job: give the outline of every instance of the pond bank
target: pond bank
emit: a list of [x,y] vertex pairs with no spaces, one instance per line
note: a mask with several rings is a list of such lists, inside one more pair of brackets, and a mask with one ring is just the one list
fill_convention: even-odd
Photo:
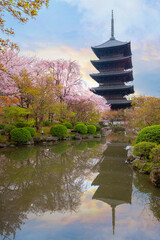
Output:
[[34,137],[28,142],[21,144],[19,144],[15,142],[11,141],[12,142],[8,141],[3,143],[0,143],[0,148],[13,147],[20,145],[27,145],[42,144],[46,145],[44,144],[52,143],[60,141],[69,141],[73,140],[94,139],[104,137],[110,134],[111,132],[112,131],[107,129],[109,128],[102,128],[100,134],[92,135],[82,135],[78,133],[74,134],[76,135],[72,137],[68,137],[61,139],[57,138],[59,137],[46,136]]
[[141,174],[145,174],[149,175],[149,178],[150,180],[153,185],[159,188],[160,186],[160,163],[149,162],[144,159],[144,157],[142,157],[134,156],[133,152],[133,148],[132,146],[128,149],[127,158],[127,163],[132,164],[133,169],[137,171]]

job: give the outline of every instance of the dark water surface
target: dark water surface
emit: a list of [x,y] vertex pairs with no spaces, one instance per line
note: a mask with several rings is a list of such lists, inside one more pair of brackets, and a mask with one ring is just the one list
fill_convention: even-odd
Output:
[[122,139],[113,138],[109,143],[109,139],[94,140],[79,142],[62,142],[54,145],[40,146],[30,146],[5,149],[0,150],[0,239],[33,240],[115,240],[135,240],[139,239],[152,240],[160,240],[160,190],[151,185],[147,176],[135,173],[129,165],[125,164],[127,143]]

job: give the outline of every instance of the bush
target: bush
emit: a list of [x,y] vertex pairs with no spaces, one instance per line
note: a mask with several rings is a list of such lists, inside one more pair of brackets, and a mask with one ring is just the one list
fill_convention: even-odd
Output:
[[9,124],[5,125],[4,129],[5,133],[9,133],[9,135],[11,131],[16,128],[16,126],[12,124]]
[[75,131],[79,133],[86,134],[87,132],[87,126],[82,123],[80,123],[75,126]]
[[136,139],[136,143],[143,142],[153,142],[159,144],[160,144],[160,125],[153,125],[155,126],[146,127],[141,130],[138,134]]
[[29,127],[29,124],[28,123],[20,122],[14,122],[13,125],[14,125],[18,128]]
[[159,145],[155,147],[151,150],[150,155],[150,157],[151,161],[156,162],[160,162],[160,145]]
[[4,129],[5,125],[4,123],[0,123],[0,129]]
[[31,139],[31,135],[29,131],[27,129],[23,128],[15,128],[17,129],[13,129],[10,133],[11,137],[11,141],[12,140],[19,143],[23,143],[27,142]]
[[96,132],[96,127],[93,125],[88,125],[87,128],[87,132],[90,134],[95,134]]
[[101,130],[101,126],[97,125],[95,125],[97,133],[98,132]]
[[52,136],[56,136],[61,139],[62,139],[67,136],[68,132],[66,126],[59,124],[56,125],[51,127],[50,132],[52,135]]
[[51,123],[48,119],[48,121],[43,121],[42,123],[45,128],[46,125],[46,127],[51,125]]
[[136,156],[144,157],[146,160],[149,159],[149,156],[152,149],[155,148],[156,144],[155,143],[147,142],[139,142],[141,143],[137,143],[134,147],[133,150],[133,154]]
[[73,127],[73,125],[69,122],[65,122],[64,124],[68,129],[72,129]]
[[30,132],[30,133],[32,137],[34,136],[36,132],[34,128],[28,127],[23,128],[26,129]]

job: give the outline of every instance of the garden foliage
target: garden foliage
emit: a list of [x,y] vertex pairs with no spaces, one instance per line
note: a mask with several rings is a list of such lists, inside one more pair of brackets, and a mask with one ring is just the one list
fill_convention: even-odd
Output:
[[18,143],[23,143],[27,142],[31,139],[31,135],[29,131],[27,129],[23,128],[15,128],[17,129],[13,129],[10,133],[11,137],[12,140]]
[[135,145],[133,149],[133,153],[135,156],[144,157],[144,159],[147,159],[145,160],[149,159],[149,156],[151,151],[156,145],[156,143],[148,142],[142,142],[138,143]]
[[136,139],[136,143],[143,142],[153,142],[159,144],[160,144],[160,125],[153,125],[155,126],[146,127],[141,130],[138,134]]
[[14,128],[15,130],[16,126],[12,124],[8,124],[6,125],[5,125],[4,129],[5,133],[10,133]]
[[0,123],[0,129],[4,129],[5,125],[4,123]]
[[96,127],[93,125],[88,125],[87,128],[87,132],[90,134],[95,134],[96,132]]
[[66,137],[67,137],[68,132],[66,126],[59,124],[52,126],[50,130],[50,134],[51,132],[52,136],[55,136],[61,139],[65,138]]
[[72,123],[68,122],[65,122],[64,124],[68,129],[72,129],[73,127]]
[[150,153],[150,157],[151,161],[156,162],[160,162],[160,145],[158,145],[152,149]]
[[77,124],[75,127],[75,131],[82,134],[86,134],[87,132],[87,126],[85,124],[81,123]]
[[30,133],[32,137],[34,136],[36,132],[34,128],[28,127],[23,128],[26,129],[30,132]]

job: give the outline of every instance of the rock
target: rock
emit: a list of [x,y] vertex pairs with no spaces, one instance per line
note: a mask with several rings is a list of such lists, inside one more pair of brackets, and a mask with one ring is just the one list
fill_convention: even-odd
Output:
[[137,157],[133,156],[132,151],[133,151],[133,147],[131,146],[130,146],[127,153],[127,160],[126,160],[128,163],[132,163],[136,158]]
[[101,138],[101,134],[97,134],[97,135],[92,136],[95,138]]
[[9,146],[9,144],[5,143],[0,143],[0,148],[4,148]]
[[75,134],[75,139],[77,140],[81,140],[82,138],[82,136],[78,133]]
[[86,139],[88,137],[86,135],[82,135],[82,139]]
[[101,128],[100,132],[102,136],[107,136],[107,134],[108,128],[104,127],[105,128]]
[[151,169],[150,178],[151,182],[157,187],[160,187],[160,168],[156,168],[152,170]]
[[32,139],[24,144],[26,145],[30,145],[34,144],[33,138],[30,138]]
[[88,139],[92,139],[95,138],[91,135],[88,135],[87,138]]
[[68,137],[64,140],[69,141],[73,140],[72,139],[71,137]]

